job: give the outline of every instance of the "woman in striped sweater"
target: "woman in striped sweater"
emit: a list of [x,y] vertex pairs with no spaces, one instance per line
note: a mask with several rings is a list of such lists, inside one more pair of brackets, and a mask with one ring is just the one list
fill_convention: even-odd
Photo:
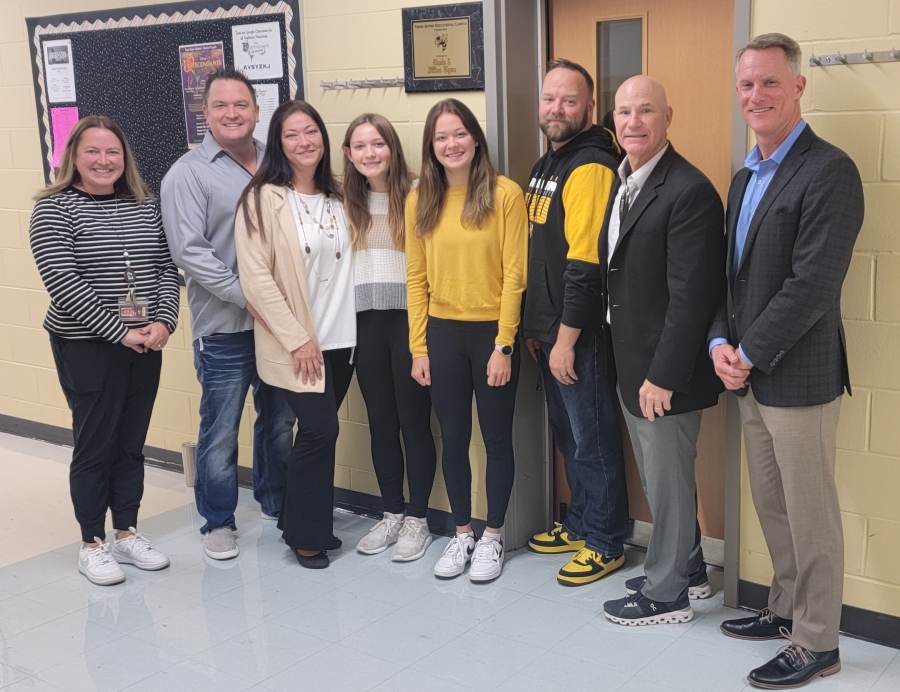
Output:
[[[358,551],[368,554],[380,553],[393,544],[392,561],[407,562],[421,558],[433,540],[425,518],[436,470],[436,451],[430,427],[431,402],[428,389],[419,386],[410,375],[412,362],[409,350],[406,287],[405,226],[404,213],[406,198],[413,184],[397,134],[388,120],[378,114],[363,114],[350,123],[343,143],[345,209],[350,222],[354,251],[358,346],[356,359],[357,377],[367,409],[370,427],[372,458],[384,505],[383,519],[357,544]],[[400,441],[401,431],[406,452],[405,474],[408,480],[410,501],[407,507],[404,497],[404,456]]]
[[[143,488],[144,472],[142,452],[159,383],[162,349],[178,323],[179,293],[177,270],[171,260],[158,207],[140,176],[123,131],[106,116],[89,116],[79,121],[70,133],[55,184],[37,194],[30,227],[30,242],[37,266],[52,301],[45,320],[61,385],[72,413],[74,444],[70,474],[71,494],[83,541],[77,567],[91,582],[106,586],[126,579],[119,563],[131,564],[140,569],[157,570],[169,566],[169,560],[135,529]],[[106,510],[111,510],[117,540],[111,544],[105,541]]]

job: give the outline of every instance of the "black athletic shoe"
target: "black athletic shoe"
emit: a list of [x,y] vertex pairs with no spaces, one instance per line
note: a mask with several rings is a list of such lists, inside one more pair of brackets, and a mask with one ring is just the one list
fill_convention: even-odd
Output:
[[839,649],[823,652],[812,652],[796,644],[791,644],[779,652],[772,660],[750,672],[748,679],[753,686],[766,689],[791,689],[803,686],[818,677],[824,677],[837,673],[841,668]]
[[[712,590],[707,577],[707,566],[704,561],[699,570],[689,576],[689,598],[693,600],[709,598],[712,594]],[[632,595],[641,590],[646,580],[644,575],[627,580],[625,584],[627,594]]]
[[786,631],[789,637],[792,629],[792,620],[782,618],[771,612],[768,608],[764,608],[755,615],[750,617],[723,621],[720,626],[721,631],[728,636],[740,639],[752,640],[756,641],[786,638],[781,630]]
[[624,625],[636,626],[658,624],[672,624],[688,622],[694,615],[688,598],[678,601],[667,603],[654,601],[644,596],[640,591],[624,598],[606,602],[604,606],[604,615],[613,622]]

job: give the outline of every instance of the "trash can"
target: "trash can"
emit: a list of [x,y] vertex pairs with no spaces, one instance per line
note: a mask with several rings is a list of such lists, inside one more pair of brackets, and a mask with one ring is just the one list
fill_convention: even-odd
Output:
[[190,441],[182,444],[181,448],[185,481],[186,487],[193,487],[195,483],[196,446],[196,442]]

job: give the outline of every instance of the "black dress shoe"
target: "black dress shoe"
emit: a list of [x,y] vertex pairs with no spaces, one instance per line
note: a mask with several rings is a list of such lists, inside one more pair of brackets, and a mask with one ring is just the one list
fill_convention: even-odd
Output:
[[780,631],[784,628],[789,636],[792,629],[792,620],[779,617],[765,607],[756,616],[725,621],[721,623],[720,628],[723,633],[731,637],[756,641],[784,638],[788,638]]
[[766,689],[791,689],[803,686],[815,678],[828,676],[837,673],[841,668],[839,649],[823,652],[811,652],[798,645],[792,644],[784,648],[775,658],[749,673],[748,680],[753,686]]
[[322,551],[310,556],[301,555],[297,550],[292,548],[292,551],[302,567],[310,569],[324,569],[328,567],[330,562],[326,552]]

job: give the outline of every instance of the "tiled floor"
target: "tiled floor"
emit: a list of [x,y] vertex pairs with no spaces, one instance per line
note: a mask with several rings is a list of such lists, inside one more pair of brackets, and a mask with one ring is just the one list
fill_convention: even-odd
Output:
[[[191,502],[143,519],[140,525],[172,559],[172,568],[151,574],[126,567],[127,583],[111,587],[92,586],[75,570],[76,543],[70,543],[0,568],[0,689],[4,692],[182,692],[357,692],[446,692],[485,691],[520,692],[580,689],[629,692],[737,692],[748,689],[745,674],[775,653],[779,642],[750,643],[729,639],[718,633],[718,623],[736,612],[721,605],[721,573],[712,572],[716,596],[695,604],[696,618],[686,625],[629,629],[611,624],[598,612],[604,600],[624,593],[623,580],[641,572],[642,552],[629,551],[626,568],[600,583],[575,589],[558,586],[553,578],[561,560],[520,552],[510,555],[501,578],[491,585],[473,585],[464,577],[446,583],[433,578],[431,567],[447,539],[438,539],[423,560],[405,565],[390,563],[389,554],[362,556],[351,549],[373,520],[336,512],[335,529],[346,545],[326,571],[300,569],[287,550],[272,523],[262,521],[250,493],[242,490],[238,517],[241,557],[224,563],[204,558],[197,531],[200,521]],[[818,692],[900,691],[900,657],[895,650],[845,638],[840,642],[844,669],[836,676],[813,683],[808,689]],[[32,463],[23,450],[24,442],[0,437],[3,486]],[[0,548],[32,541],[37,530],[28,516],[17,516],[18,529]],[[176,494],[181,477],[158,477],[159,488]],[[48,445],[35,460],[66,454]],[[5,492],[0,520],[10,520]],[[11,448],[19,456],[9,465]]]

